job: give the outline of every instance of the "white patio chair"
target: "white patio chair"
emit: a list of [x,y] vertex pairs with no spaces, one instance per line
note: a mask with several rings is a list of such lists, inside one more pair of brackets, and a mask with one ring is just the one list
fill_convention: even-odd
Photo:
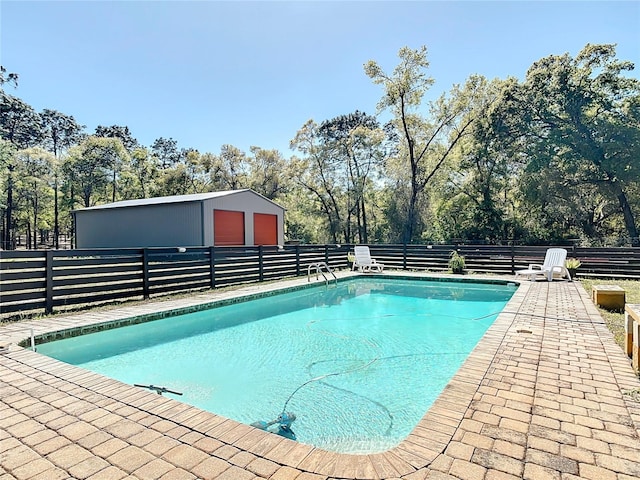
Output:
[[530,281],[534,281],[540,276],[545,277],[547,281],[553,281],[554,275],[562,278],[566,277],[571,282],[571,277],[565,265],[567,253],[566,249],[558,248],[552,248],[547,250],[544,261],[542,265],[536,264],[529,264],[528,269],[516,271],[516,277],[521,276],[528,276]]
[[384,264],[378,262],[370,256],[370,251],[368,246],[354,246],[354,252],[355,260],[353,266],[354,271],[357,267],[360,272],[382,272],[384,268]]

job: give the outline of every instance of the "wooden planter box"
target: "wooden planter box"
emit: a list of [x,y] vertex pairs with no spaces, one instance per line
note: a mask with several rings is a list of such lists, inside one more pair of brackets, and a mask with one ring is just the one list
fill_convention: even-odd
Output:
[[625,306],[625,290],[619,286],[613,285],[594,285],[592,288],[592,299],[595,304],[605,309],[619,311],[623,311]]

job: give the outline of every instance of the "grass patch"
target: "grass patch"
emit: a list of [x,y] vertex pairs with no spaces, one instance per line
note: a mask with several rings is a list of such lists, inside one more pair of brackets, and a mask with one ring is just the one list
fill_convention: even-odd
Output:
[[[625,299],[626,303],[636,304],[640,303],[640,281],[630,280],[613,280],[591,279],[579,279],[587,293],[591,293],[593,285],[615,285],[619,286],[625,290]],[[608,327],[612,333],[617,344],[624,349],[625,334],[624,319],[624,313],[615,312],[611,312],[605,309],[598,308]]]

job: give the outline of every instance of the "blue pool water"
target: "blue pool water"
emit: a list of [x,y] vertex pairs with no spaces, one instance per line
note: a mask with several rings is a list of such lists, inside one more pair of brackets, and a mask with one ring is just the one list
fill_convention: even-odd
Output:
[[368,276],[328,287],[316,287],[44,344],[38,347],[39,352],[131,384],[152,384],[184,393],[178,400],[247,424],[275,419],[284,409],[298,416],[292,427],[299,441],[341,453],[370,453],[384,451],[398,444],[410,433],[483,335],[515,291],[515,285],[383,279]]

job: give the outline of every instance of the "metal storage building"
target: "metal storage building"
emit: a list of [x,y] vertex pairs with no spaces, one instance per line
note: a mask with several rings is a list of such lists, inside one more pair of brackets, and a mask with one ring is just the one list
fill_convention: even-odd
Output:
[[204,246],[267,245],[284,245],[284,208],[250,189],[161,197],[116,202],[74,211],[77,248],[177,247]]

